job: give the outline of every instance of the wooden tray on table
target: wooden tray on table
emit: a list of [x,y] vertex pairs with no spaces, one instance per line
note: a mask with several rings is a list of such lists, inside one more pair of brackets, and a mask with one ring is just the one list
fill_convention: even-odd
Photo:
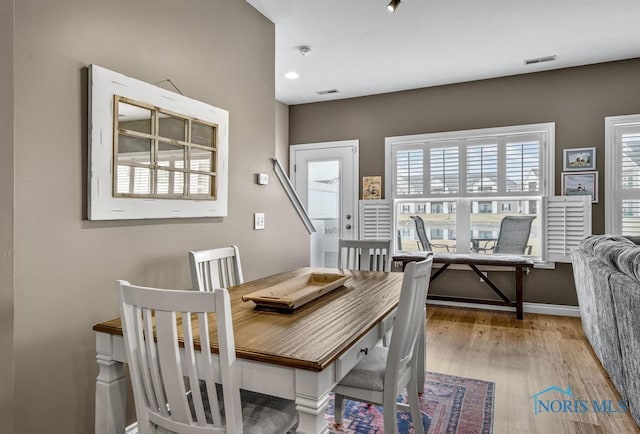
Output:
[[322,296],[327,293],[343,285],[349,276],[345,274],[333,273],[324,273],[310,272],[310,273],[294,278],[270,287],[242,296],[243,301],[253,301],[260,308],[283,310],[290,312],[299,307]]

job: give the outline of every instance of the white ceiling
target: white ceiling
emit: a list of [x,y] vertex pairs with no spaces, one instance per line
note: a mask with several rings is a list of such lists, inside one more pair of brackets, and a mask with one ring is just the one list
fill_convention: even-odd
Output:
[[[640,0],[403,0],[395,13],[389,13],[386,8],[388,0],[246,0],[276,25],[276,99],[287,104],[296,104],[352,97],[518,74],[631,58],[640,57]],[[524,59],[557,55],[557,61],[525,66]],[[308,56],[302,56],[296,48],[308,44],[313,50]],[[293,81],[283,77],[287,71],[297,71],[301,77]],[[337,88],[340,93],[321,96],[315,92]]]

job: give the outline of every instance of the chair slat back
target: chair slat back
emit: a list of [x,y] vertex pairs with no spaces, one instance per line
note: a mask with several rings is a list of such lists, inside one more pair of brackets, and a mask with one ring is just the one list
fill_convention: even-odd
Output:
[[212,291],[217,288],[227,288],[244,283],[240,258],[239,248],[235,245],[232,246],[201,251],[189,251],[189,257],[192,280],[194,288],[203,291]]
[[391,269],[391,240],[350,240],[340,239],[338,245],[338,268],[349,269],[373,271],[382,271],[389,272]]
[[385,391],[390,390],[397,392],[393,397],[400,393],[398,389],[398,384],[406,384],[405,380],[411,373],[410,369],[415,368],[415,361],[417,357],[417,340],[420,335],[420,327],[424,326],[421,316],[425,314],[424,311],[429,285],[433,259],[432,254],[428,254],[427,258],[419,262],[411,262],[405,267],[401,292],[393,329],[385,371]]
[[530,235],[532,222],[537,216],[524,215],[526,216],[505,216],[502,220],[500,226],[500,230],[496,244],[494,249],[494,253],[511,254],[524,254],[527,247],[527,243]]
[[[122,324],[136,408],[140,434],[153,433],[156,426],[181,434],[242,432],[242,419],[238,378],[234,368],[235,350],[229,294],[226,289],[217,289],[212,293],[187,290],[166,290],[136,286],[120,280],[116,285],[120,303]],[[219,346],[219,375],[217,377],[211,351],[196,352],[196,348],[210,348],[209,325],[208,316],[211,312],[216,314],[216,324]],[[223,391],[226,425],[223,425],[215,383],[221,383]],[[184,345],[179,345],[179,337]]]

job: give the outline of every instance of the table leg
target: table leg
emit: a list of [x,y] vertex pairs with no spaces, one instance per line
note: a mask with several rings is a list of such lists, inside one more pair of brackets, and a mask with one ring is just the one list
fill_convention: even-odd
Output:
[[329,393],[318,399],[311,398],[298,395],[295,400],[296,404],[296,408],[298,412],[299,422],[296,432],[301,433],[316,434],[314,433],[326,434],[329,432],[325,417],[325,411],[329,401]]
[[125,434],[126,400],[127,385],[122,362],[113,360],[113,347],[111,334],[97,333],[96,337],[97,361],[99,368],[99,373],[96,382],[95,411],[95,434]]
[[523,320],[523,271],[522,267],[516,267],[516,311],[517,319]]
[[295,389],[296,396],[295,400],[299,421],[296,433],[313,434],[328,434],[329,432],[325,414],[326,408],[329,402],[329,395],[335,382],[334,380],[335,372],[333,369],[328,369],[319,373],[315,372],[300,370],[296,370]]

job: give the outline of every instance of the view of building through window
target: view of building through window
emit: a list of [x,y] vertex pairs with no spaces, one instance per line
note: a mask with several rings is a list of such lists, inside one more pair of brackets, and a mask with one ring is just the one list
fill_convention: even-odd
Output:
[[500,234],[500,226],[504,216],[534,216],[529,238],[522,253],[541,258],[543,249],[542,216],[542,198],[549,194],[544,188],[544,175],[549,153],[546,147],[553,128],[550,124],[537,125],[412,136],[408,139],[398,138],[398,144],[391,143],[391,164],[396,230],[402,250],[416,250],[421,249],[412,215],[418,215],[424,220],[426,232],[435,251],[447,251],[493,253],[492,249]]

